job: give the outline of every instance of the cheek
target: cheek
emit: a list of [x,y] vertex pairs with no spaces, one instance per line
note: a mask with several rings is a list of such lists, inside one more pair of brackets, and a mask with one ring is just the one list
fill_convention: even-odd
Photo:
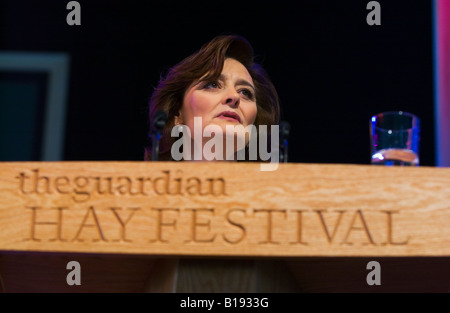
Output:
[[182,110],[182,114],[184,118],[186,123],[190,120],[194,121],[193,120],[194,117],[199,117],[206,118],[206,115],[213,109],[212,101],[211,97],[207,95],[199,93],[195,93],[188,94],[184,99]]
[[251,105],[249,105],[249,106],[245,108],[245,112],[242,112],[245,114],[247,125],[254,124],[257,114],[257,105],[255,104]]

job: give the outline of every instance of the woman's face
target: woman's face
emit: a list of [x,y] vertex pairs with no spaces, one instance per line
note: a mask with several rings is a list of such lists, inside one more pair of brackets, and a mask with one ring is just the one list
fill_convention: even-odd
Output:
[[204,81],[200,80],[195,82],[189,87],[185,93],[182,107],[180,113],[180,119],[179,123],[186,125],[192,130],[194,130],[194,117],[201,117],[202,123],[201,127],[202,131],[207,125],[218,125],[225,134],[227,125],[237,126],[238,125],[245,127],[254,123],[257,115],[257,109],[255,91],[253,80],[246,68],[241,63],[234,59],[229,58],[225,59],[223,69],[219,78],[215,81]]

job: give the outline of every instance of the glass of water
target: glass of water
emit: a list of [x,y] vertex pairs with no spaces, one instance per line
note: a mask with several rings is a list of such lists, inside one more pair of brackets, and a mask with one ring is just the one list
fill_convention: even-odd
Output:
[[411,113],[400,111],[391,111],[377,114],[372,117],[370,123],[371,153],[371,163],[377,165],[384,165],[391,166],[395,165],[406,166],[419,166],[419,152],[420,130],[420,119],[415,115]]

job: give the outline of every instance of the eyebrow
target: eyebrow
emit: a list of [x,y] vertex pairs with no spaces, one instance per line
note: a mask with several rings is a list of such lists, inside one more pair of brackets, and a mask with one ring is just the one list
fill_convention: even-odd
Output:
[[[253,90],[254,91],[255,91],[255,87],[248,81],[244,79],[238,79],[236,82],[237,85],[242,85],[251,87]],[[226,75],[220,74],[219,79],[221,80],[225,80],[228,79],[224,76]]]

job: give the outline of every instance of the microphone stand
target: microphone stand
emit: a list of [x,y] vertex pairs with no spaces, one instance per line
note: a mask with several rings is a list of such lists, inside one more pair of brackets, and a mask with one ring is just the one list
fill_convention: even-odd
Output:
[[286,121],[281,121],[280,124],[280,162],[285,163],[289,162],[288,161],[288,138],[290,130],[290,124]]
[[162,111],[158,111],[155,115],[152,122],[152,131],[151,135],[152,139],[152,161],[156,161],[158,160],[159,152],[159,148],[160,140],[162,135],[162,131],[164,128],[167,121],[167,115]]

